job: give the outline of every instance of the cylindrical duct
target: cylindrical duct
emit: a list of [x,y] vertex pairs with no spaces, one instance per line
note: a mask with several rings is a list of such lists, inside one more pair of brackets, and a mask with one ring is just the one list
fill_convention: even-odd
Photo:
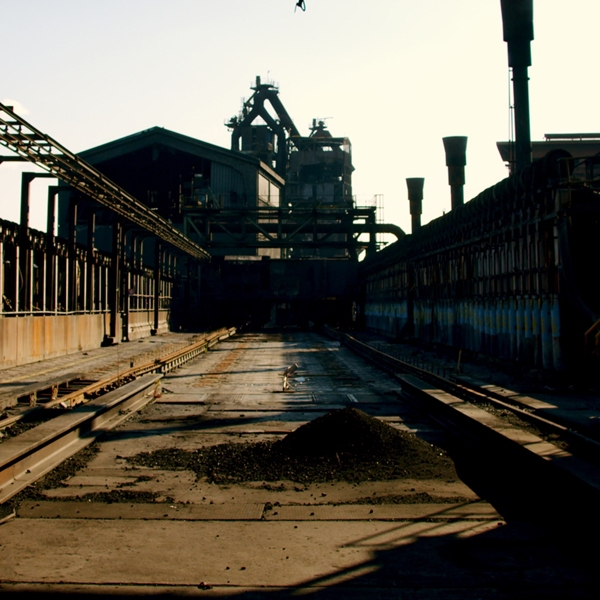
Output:
[[531,56],[530,43],[534,38],[533,25],[533,0],[501,0],[501,8],[503,24],[503,40],[508,43],[508,49],[509,67],[522,66],[532,66]]
[[463,136],[453,136],[443,138],[443,140],[446,156],[446,165],[448,168],[448,178],[451,189],[451,206],[452,210],[464,204],[464,194],[466,155],[467,137]]
[[422,202],[423,198],[424,178],[407,178],[406,180],[408,191],[408,197],[410,204],[410,212],[412,220],[412,233],[418,231],[421,226]]
[[501,6],[503,25],[503,35],[508,47],[508,60],[513,76],[514,113],[515,127],[515,165],[517,173],[531,163],[532,159],[529,107],[528,78],[527,68],[532,65],[531,56],[531,42],[534,38],[533,29],[533,0],[501,0]]

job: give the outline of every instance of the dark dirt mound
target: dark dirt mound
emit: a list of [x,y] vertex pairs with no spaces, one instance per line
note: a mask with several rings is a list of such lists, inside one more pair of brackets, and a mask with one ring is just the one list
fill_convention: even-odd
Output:
[[247,481],[270,481],[289,480],[306,483],[313,483],[338,480],[351,482],[385,480],[409,477],[418,479],[441,478],[452,481],[457,478],[453,463],[443,452],[409,433],[398,431],[388,425],[352,407],[332,412],[304,425],[278,442],[240,443],[222,444],[189,452],[173,448],[140,454],[129,459],[134,464],[165,469],[188,469],[214,483],[227,483]]
[[283,454],[296,457],[326,457],[334,455],[351,457],[356,461],[370,460],[375,456],[391,453],[420,453],[431,448],[428,444],[411,435],[403,433],[355,408],[345,408],[327,414],[302,426],[275,444],[276,449]]

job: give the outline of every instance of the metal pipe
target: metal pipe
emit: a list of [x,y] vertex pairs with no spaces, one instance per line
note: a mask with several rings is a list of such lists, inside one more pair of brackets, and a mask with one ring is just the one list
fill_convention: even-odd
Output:
[[420,228],[421,224],[422,204],[423,198],[424,178],[407,178],[406,180],[408,191],[408,197],[410,204],[410,212],[412,220],[411,227],[412,233],[416,233]]
[[[17,285],[15,297],[19,299],[19,307],[28,310],[31,302],[30,293],[31,263],[30,243],[29,234],[30,192],[30,184],[34,177],[34,173],[24,172],[21,175],[20,221],[19,236],[19,260],[16,264],[17,268]],[[18,280],[20,275],[21,281]]]
[[446,155],[446,165],[448,168],[448,179],[451,190],[451,206],[452,210],[464,204],[464,194],[465,174],[467,137],[462,136],[443,137],[443,142]]

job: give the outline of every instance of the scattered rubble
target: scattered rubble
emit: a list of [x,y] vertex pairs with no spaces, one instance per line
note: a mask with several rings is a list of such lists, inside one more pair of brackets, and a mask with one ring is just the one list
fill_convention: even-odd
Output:
[[420,492],[408,494],[396,494],[376,495],[355,499],[350,502],[338,504],[353,504],[378,505],[401,504],[465,504],[473,502],[473,500],[460,496],[443,496],[433,495],[426,492]]
[[[58,500],[63,501],[90,502],[109,504],[118,503],[154,503],[160,494],[154,492],[146,491],[116,489],[105,492],[94,492],[82,495],[62,497]],[[173,498],[167,498],[164,502],[172,502]]]

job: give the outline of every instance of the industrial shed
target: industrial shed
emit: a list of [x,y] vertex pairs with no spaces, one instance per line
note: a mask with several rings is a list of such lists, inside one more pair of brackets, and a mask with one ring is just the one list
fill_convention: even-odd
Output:
[[[81,152],[80,156],[136,198],[157,211],[159,215],[170,220],[178,228],[183,228],[183,211],[192,208],[222,209],[279,206],[285,182],[272,168],[258,158],[224,148],[159,127],[154,127]],[[101,227],[112,223],[113,213],[85,197],[78,201],[77,223],[80,236],[87,228],[90,211],[96,213],[97,243],[102,247],[110,242],[101,235]],[[59,235],[66,237],[69,219],[69,191],[61,194],[59,206]],[[189,231],[190,237],[194,238],[194,231]],[[236,253],[248,253],[246,249]]]

